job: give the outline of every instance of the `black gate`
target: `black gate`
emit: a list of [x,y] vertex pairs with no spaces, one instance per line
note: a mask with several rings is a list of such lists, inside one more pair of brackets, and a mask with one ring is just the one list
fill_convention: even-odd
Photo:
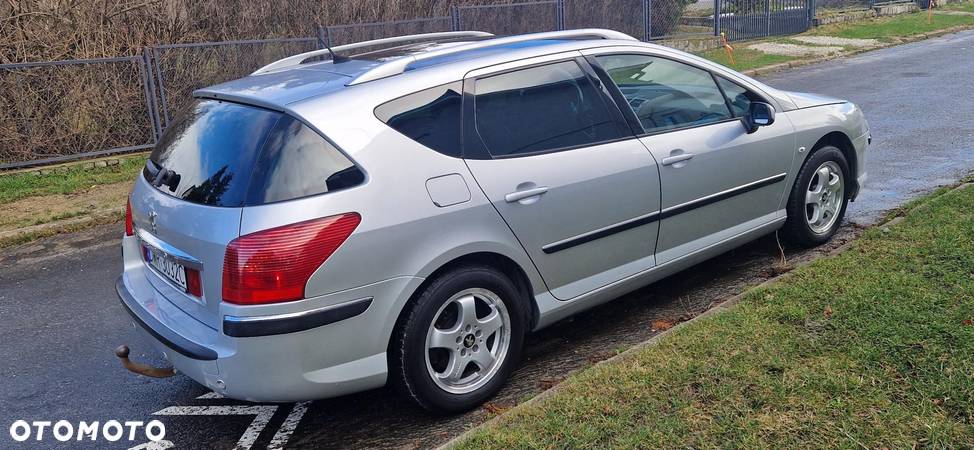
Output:
[[728,40],[739,40],[767,36],[800,33],[808,30],[810,26],[812,17],[813,0],[716,0],[715,10],[720,12],[716,15],[717,29],[726,34]]

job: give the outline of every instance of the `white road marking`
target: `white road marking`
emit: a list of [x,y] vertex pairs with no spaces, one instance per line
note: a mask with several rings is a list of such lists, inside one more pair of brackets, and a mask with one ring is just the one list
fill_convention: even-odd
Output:
[[254,419],[238,440],[235,449],[244,450],[250,449],[277,410],[277,406],[173,406],[153,413],[153,415],[180,416],[215,416],[238,415],[256,415]]
[[208,393],[207,393],[197,397],[196,399],[222,399],[225,397],[215,392],[210,392]]
[[164,450],[169,449],[174,447],[174,445],[171,441],[165,440],[161,440],[156,442],[150,442],[144,443],[130,448],[127,450]]
[[278,450],[284,448],[291,435],[293,434],[308,408],[311,402],[303,402],[295,403],[290,413],[278,430],[272,439],[268,447],[269,450]]

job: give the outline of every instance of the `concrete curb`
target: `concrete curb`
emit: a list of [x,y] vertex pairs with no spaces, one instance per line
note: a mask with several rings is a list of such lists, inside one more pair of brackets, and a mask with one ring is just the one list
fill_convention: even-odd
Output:
[[920,34],[904,38],[898,38],[891,43],[854,49],[827,56],[791,61],[744,71],[740,72],[751,77],[756,77],[766,75],[784,70],[802,67],[848,57],[871,51],[924,40],[945,35],[974,29],[973,25],[963,25]]
[[[566,378],[552,387],[498,415],[482,423],[467,430],[438,447],[437,450],[446,450],[455,448],[457,444],[479,430],[497,424],[515,410],[537,404],[558,393],[564,389],[565,382],[578,372],[607,364],[612,364],[625,358],[645,348],[659,344],[664,338],[698,320],[718,314],[731,309],[737,305],[744,296],[753,290],[767,287],[786,280],[791,277],[795,269],[805,266],[819,259],[837,256],[850,248],[859,239],[853,239],[835,248],[823,255],[800,263],[787,272],[776,276],[754,286],[748,287],[738,294],[702,313],[665,331],[660,332],[647,340],[637,344],[614,356],[568,374]],[[868,227],[875,228],[893,226],[903,221],[909,210],[885,222]],[[974,182],[962,182],[955,185],[944,194],[965,189],[972,186]],[[914,209],[923,207],[924,203],[917,205]]]
[[125,214],[125,207],[91,211],[82,216],[29,226],[13,230],[0,232],[0,248],[25,242],[65,232],[75,231],[92,226],[116,221],[120,215]]

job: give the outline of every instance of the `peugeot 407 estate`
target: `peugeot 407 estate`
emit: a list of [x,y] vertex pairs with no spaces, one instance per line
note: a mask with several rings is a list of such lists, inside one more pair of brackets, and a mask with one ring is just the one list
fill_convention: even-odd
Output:
[[191,106],[165,132],[131,191],[123,240],[124,272],[117,280],[117,292],[138,326],[176,370],[224,396],[242,400],[282,402],[326,398],[393,384],[425,408],[442,413],[471,409],[497,392],[516,366],[527,334],[776,230],[796,246],[815,246],[831,239],[866,178],[865,155],[871,134],[859,108],[844,100],[778,90],[704,59],[606,30],[588,29],[502,37],[480,32],[451,32],[382,39],[297,55],[269,64],[247,77],[196,91]]

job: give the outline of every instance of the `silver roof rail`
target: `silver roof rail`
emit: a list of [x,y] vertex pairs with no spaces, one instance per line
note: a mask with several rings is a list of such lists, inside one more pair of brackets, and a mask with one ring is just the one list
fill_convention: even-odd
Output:
[[412,64],[416,62],[461,52],[500,45],[546,39],[566,39],[592,37],[602,39],[639,41],[637,39],[617,31],[602,29],[579,29],[571,30],[535,33],[489,39],[430,51],[395,59],[378,66],[360,75],[348,84],[353,85],[401,74]]
[[[456,32],[443,32],[419,34],[386,38],[379,39],[337,46],[331,49],[335,53],[389,44],[394,44],[411,42],[432,41],[460,38],[486,37],[494,36],[490,33],[478,31],[458,31]],[[325,55],[330,56],[331,52],[327,48],[312,51],[284,58],[264,66],[255,71],[250,75],[258,75],[280,69],[299,65],[308,59]]]

